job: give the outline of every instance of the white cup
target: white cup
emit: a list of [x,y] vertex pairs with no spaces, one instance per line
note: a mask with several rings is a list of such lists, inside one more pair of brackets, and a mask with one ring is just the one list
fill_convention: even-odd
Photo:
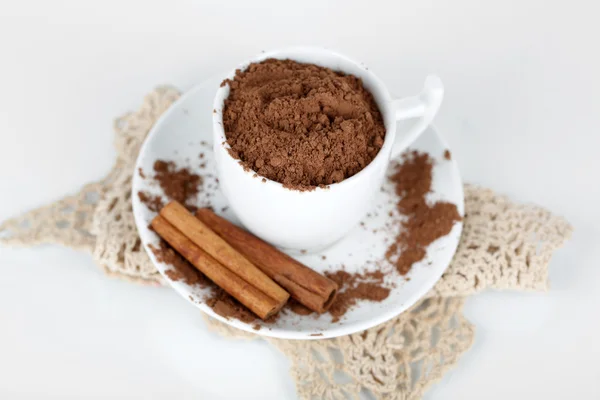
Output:
[[[244,226],[257,236],[281,248],[293,250],[317,251],[329,246],[340,239],[363,218],[370,209],[374,195],[381,187],[390,159],[406,149],[431,123],[441,104],[444,92],[442,83],[437,76],[427,76],[422,93],[414,97],[393,99],[383,83],[366,67],[340,54],[322,48],[296,47],[261,54],[237,68],[244,70],[250,63],[259,62],[269,58],[293,60],[304,63],[310,63],[357,76],[362,79],[365,88],[372,93],[382,115],[386,130],[384,144],[375,158],[360,172],[338,183],[331,184],[328,188],[317,188],[312,191],[298,191],[284,188],[282,184],[271,180],[263,182],[261,175],[257,178],[254,171],[246,170],[229,153],[222,121],[223,102],[229,95],[229,85],[222,86],[215,95],[213,120],[214,149],[220,186],[231,207]],[[397,121],[418,118],[407,132],[397,132]],[[234,79],[235,70],[224,78]]]

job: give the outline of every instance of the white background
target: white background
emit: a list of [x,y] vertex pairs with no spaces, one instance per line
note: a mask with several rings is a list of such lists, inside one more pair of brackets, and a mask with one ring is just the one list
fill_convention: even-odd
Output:
[[[600,28],[595,1],[521,0],[485,1],[476,0],[362,1],[246,1],[205,3],[198,1],[39,1],[1,1],[0,13],[0,220],[56,199],[105,174],[113,162],[111,122],[113,117],[138,106],[143,95],[159,83],[171,83],[184,90],[214,73],[227,70],[260,51],[296,44],[320,45],[334,48],[368,64],[397,94],[408,95],[417,92],[426,73],[437,72],[445,82],[447,96],[435,124],[449,142],[466,181],[485,185],[521,201],[538,203],[567,218],[576,227],[573,239],[551,260],[551,291],[543,294],[486,293],[467,300],[466,315],[477,327],[475,344],[451,373],[427,393],[430,399],[600,398],[600,211],[600,78]],[[104,277],[85,254],[51,245],[33,249],[0,248],[0,398],[97,398],[294,399],[295,393],[286,358],[263,342],[232,342],[207,332],[198,311],[170,289],[141,287]]]

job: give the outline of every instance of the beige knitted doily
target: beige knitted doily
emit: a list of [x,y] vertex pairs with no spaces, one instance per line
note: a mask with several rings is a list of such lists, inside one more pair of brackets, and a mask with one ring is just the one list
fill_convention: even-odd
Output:
[[[336,399],[368,397],[379,399],[416,399],[421,397],[425,390],[455,364],[472,343],[475,328],[462,316],[463,297],[487,288],[521,290],[546,290],[548,286],[547,267],[554,250],[560,247],[570,235],[572,228],[566,221],[537,206],[517,204],[487,189],[465,185],[465,218],[461,242],[451,265],[426,298],[398,317],[364,332],[333,339],[305,341],[266,339],[291,359],[291,373],[302,399]],[[161,86],[146,96],[141,108],[137,112],[126,114],[115,121],[115,144],[118,155],[116,163],[105,179],[85,186],[78,193],[0,224],[0,244],[29,246],[44,243],[54,243],[90,252],[98,264],[109,275],[139,283],[158,285],[165,283],[141,247],[133,219],[131,204],[131,181],[136,158],[144,138],[156,120],[179,96],[178,90]],[[228,336],[246,338],[257,337],[207,318],[208,327]]]

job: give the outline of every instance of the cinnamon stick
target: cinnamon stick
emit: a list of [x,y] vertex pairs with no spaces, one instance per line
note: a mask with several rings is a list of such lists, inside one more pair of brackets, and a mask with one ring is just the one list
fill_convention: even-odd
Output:
[[221,237],[214,232],[198,219],[193,216],[186,208],[176,201],[172,201],[160,210],[160,215],[176,228],[196,245],[206,252],[225,267],[257,289],[275,300],[279,305],[284,303],[289,299],[289,294],[245,257],[237,251]]
[[333,281],[300,263],[286,254],[248,232],[240,228],[223,218],[218,216],[208,209],[197,210],[196,216],[207,226],[224,239],[234,248],[246,257],[271,278],[289,292],[292,297],[305,306],[314,311],[321,313],[327,310],[333,301],[339,286]]
[[284,302],[279,302],[265,294],[250,284],[222,265],[195,244],[172,225],[164,218],[159,215],[152,222],[153,229],[179,253],[216,284],[232,296],[257,315],[264,320],[275,314],[283,306]]

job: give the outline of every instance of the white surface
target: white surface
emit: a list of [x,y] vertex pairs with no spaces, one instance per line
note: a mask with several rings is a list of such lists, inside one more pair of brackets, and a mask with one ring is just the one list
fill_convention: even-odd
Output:
[[[363,214],[371,213],[371,219],[361,214],[346,236],[329,247],[317,252],[305,254],[295,252],[297,260],[320,272],[336,270],[343,264],[345,271],[364,273],[374,261],[384,260],[388,245],[396,239],[397,231],[386,228],[397,201],[393,185],[386,181],[382,191],[382,182],[387,170],[394,137],[396,122],[393,111],[388,116],[388,122],[394,124],[394,130],[388,132],[388,141],[381,150],[383,157],[376,157],[367,168],[348,180],[314,192],[293,192],[272,181],[263,182],[245,170],[223,149],[224,133],[213,134],[212,101],[222,78],[211,78],[188,91],[155,123],[140,151],[134,171],[143,171],[150,177],[156,160],[172,160],[179,166],[184,166],[203,177],[203,192],[194,200],[197,207],[212,206],[218,213],[235,223],[244,222],[239,212],[231,207],[236,196],[225,198],[223,189],[225,181],[236,179],[237,184],[247,189],[236,193],[247,203],[239,204],[242,215],[248,216],[247,208],[259,208],[263,205],[255,198],[264,196],[263,202],[274,208],[276,203],[291,202],[295,207],[278,209],[282,213],[316,208],[308,213],[319,213],[319,199],[333,207],[337,204],[348,203],[347,196],[358,196],[356,189],[366,190],[374,184],[377,190],[365,199],[369,206]],[[235,319],[223,318],[206,305],[204,299],[210,296],[210,289],[171,280],[164,271],[172,270],[172,266],[158,261],[148,246],[158,247],[159,236],[149,226],[157,214],[140,201],[137,193],[141,191],[164,197],[164,193],[153,180],[144,178],[137,172],[132,181],[133,214],[141,240],[153,263],[181,296],[209,315],[235,327],[261,335],[290,339],[321,339],[356,333],[380,324],[396,316],[414,304],[433,287],[448,266],[457,248],[463,223],[456,223],[449,234],[428,245],[426,258],[415,265],[406,276],[399,275],[389,263],[377,267],[395,272],[387,275],[386,283],[395,287],[385,300],[377,303],[363,302],[348,312],[336,323],[329,314],[307,317],[285,312],[274,323],[264,324],[259,321],[248,323]],[[431,200],[442,200],[456,204],[460,215],[464,214],[463,186],[456,161],[444,159],[444,153],[448,146],[432,127],[426,130],[410,147],[415,150],[429,154],[434,161]],[[293,222],[293,218],[279,223],[280,228],[291,229]],[[321,217],[321,222],[326,224],[337,223],[325,213]],[[204,168],[200,168],[198,158],[202,152]],[[274,224],[266,227],[274,230],[275,221],[264,221]],[[216,175],[219,166],[219,156],[221,165],[218,181]],[[258,322],[263,327],[258,330],[253,329]],[[350,207],[346,212],[360,212]],[[220,190],[211,189],[214,182]],[[252,200],[251,190],[256,190]]]
[[[326,248],[344,237],[368,212],[373,206],[372,201],[375,193],[379,192],[393,149],[396,155],[409,146],[430,124],[439,109],[443,96],[443,86],[438,77],[428,77],[423,94],[412,98],[405,103],[395,102],[385,84],[366,65],[364,61],[355,60],[341,53],[318,47],[298,46],[264,52],[231,68],[222,78],[233,79],[237,70],[245,70],[251,62],[259,62],[269,58],[286,59],[315,64],[354,75],[362,79],[364,85],[372,94],[379,107],[386,130],[384,144],[375,158],[360,172],[345,180],[327,187],[304,192],[287,190],[281,183],[268,180],[264,183],[255,178],[255,172],[241,168],[238,161],[229,155],[230,146],[226,142],[222,114],[224,102],[229,95],[229,85],[221,86],[216,92],[212,111],[213,143],[220,187],[229,204],[246,228],[259,237],[281,248],[311,253]],[[412,123],[411,129],[397,129],[399,123],[408,119]],[[410,114],[407,118],[403,113]]]
[[[394,6],[362,1],[336,5],[307,0],[286,8],[277,1],[202,5],[197,1],[129,1],[91,2],[4,2],[0,10],[0,47],[3,53],[0,74],[0,220],[54,199],[107,172],[113,161],[111,118],[138,105],[141,96],[159,82],[169,82],[185,88],[262,50],[297,44],[327,45],[368,63],[396,94],[405,95],[418,91],[423,75],[436,71],[445,82],[446,100],[435,123],[444,131],[466,181],[486,185],[522,201],[536,202],[568,218],[576,228],[572,241],[553,258],[550,269],[552,288],[547,294],[487,293],[468,300],[465,314],[478,327],[474,346],[461,360],[459,365],[427,394],[430,399],[580,398],[591,399],[600,397],[600,319],[597,314],[600,303],[600,187],[597,183],[600,169],[600,96],[597,7],[594,1],[511,0],[488,2],[474,0],[393,2]],[[294,387],[287,376],[287,360],[263,342],[229,342],[206,331],[198,312],[170,289],[138,287],[101,276],[87,255],[60,248],[46,247],[29,250],[0,248],[0,398],[119,398],[294,399]]]

